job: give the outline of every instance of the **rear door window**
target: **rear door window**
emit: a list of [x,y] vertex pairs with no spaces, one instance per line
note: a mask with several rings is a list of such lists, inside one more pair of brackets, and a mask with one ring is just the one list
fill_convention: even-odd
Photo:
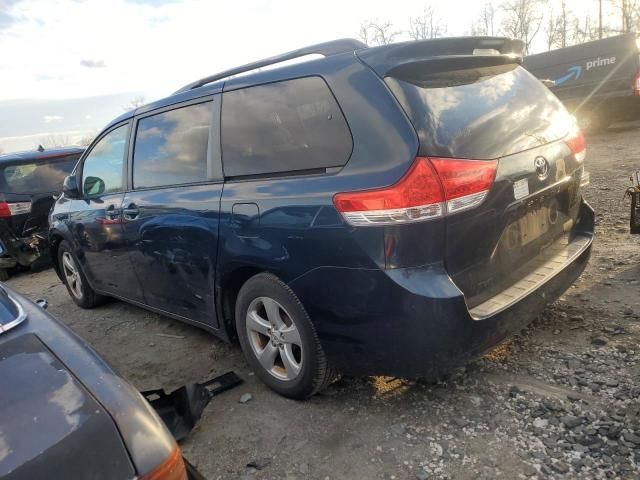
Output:
[[399,78],[387,77],[385,81],[401,104],[418,133],[421,155],[478,159],[493,159],[538,146],[560,138],[567,134],[572,120],[560,102],[542,83],[521,67],[513,65],[436,72],[414,70]]
[[7,166],[2,168],[0,174],[2,182],[2,193],[23,194],[35,194],[61,191],[64,178],[71,173],[80,155],[76,154],[54,159],[38,160],[34,162]]
[[224,172],[227,177],[290,173],[344,166],[349,157],[352,149],[352,138],[345,119],[336,101],[324,80],[319,77],[307,77],[251,87],[223,93],[221,135]]
[[139,119],[136,133],[133,160],[133,188],[145,188],[202,182],[207,180],[207,153],[209,137],[213,114],[211,101],[204,103],[187,106]]

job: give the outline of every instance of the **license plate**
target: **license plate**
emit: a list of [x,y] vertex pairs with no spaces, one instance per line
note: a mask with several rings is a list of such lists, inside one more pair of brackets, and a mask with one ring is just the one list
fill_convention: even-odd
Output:
[[550,227],[549,215],[550,209],[546,206],[528,213],[518,221],[521,235],[521,245],[524,246],[547,233]]

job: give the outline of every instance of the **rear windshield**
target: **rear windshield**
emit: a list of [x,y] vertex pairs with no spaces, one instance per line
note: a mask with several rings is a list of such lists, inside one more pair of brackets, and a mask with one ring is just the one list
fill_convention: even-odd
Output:
[[0,167],[0,192],[5,193],[21,194],[52,193],[61,191],[64,178],[71,173],[79,157],[78,154],[49,160],[38,160],[28,163],[16,164]]
[[563,137],[569,130],[571,118],[557,98],[541,83],[521,67],[513,65],[442,72],[435,75],[424,74],[402,79],[387,77],[385,81],[403,107],[417,131],[420,142],[420,155],[461,158],[484,159],[493,159],[535,147]]

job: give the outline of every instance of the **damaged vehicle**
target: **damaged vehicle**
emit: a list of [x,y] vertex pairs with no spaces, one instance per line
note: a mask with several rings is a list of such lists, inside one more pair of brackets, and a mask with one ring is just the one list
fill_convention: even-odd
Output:
[[45,264],[50,261],[48,255],[49,251],[47,243],[48,221],[48,214],[55,201],[55,197],[61,193],[64,178],[71,173],[84,149],[77,147],[46,149],[39,146],[38,150],[0,155],[0,281],[9,279],[9,271],[16,267],[28,267],[35,263]]
[[[328,385],[336,375],[383,375],[435,379],[475,358],[527,325],[577,280],[589,260],[595,215],[581,193],[589,178],[585,168],[586,140],[565,107],[542,83],[521,67],[523,42],[501,37],[466,37],[416,41],[369,48],[357,40],[344,39],[311,46],[219,73],[191,83],[169,97],[122,115],[107,126],[84,154],[51,215],[50,242],[56,269],[74,301],[83,308],[95,307],[104,296],[115,297],[205,329],[225,339],[238,340],[251,368],[273,390],[288,397],[307,398]],[[313,54],[322,58],[294,63]]]
[[0,285],[0,480],[26,480],[50,478],[109,480],[182,480],[203,478],[183,458],[179,447],[156,412],[132,386],[109,367],[88,344],[42,308],[47,306],[44,302],[34,303],[4,285]]

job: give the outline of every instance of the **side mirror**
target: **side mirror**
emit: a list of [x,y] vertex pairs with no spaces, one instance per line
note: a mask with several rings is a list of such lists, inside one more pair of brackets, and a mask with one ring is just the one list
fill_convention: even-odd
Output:
[[104,194],[105,190],[105,184],[103,180],[98,177],[89,176],[84,179],[84,189],[85,195],[91,196]]
[[75,175],[70,175],[65,178],[63,183],[63,187],[62,191],[66,198],[73,199],[80,198],[80,191],[77,183],[77,179]]

